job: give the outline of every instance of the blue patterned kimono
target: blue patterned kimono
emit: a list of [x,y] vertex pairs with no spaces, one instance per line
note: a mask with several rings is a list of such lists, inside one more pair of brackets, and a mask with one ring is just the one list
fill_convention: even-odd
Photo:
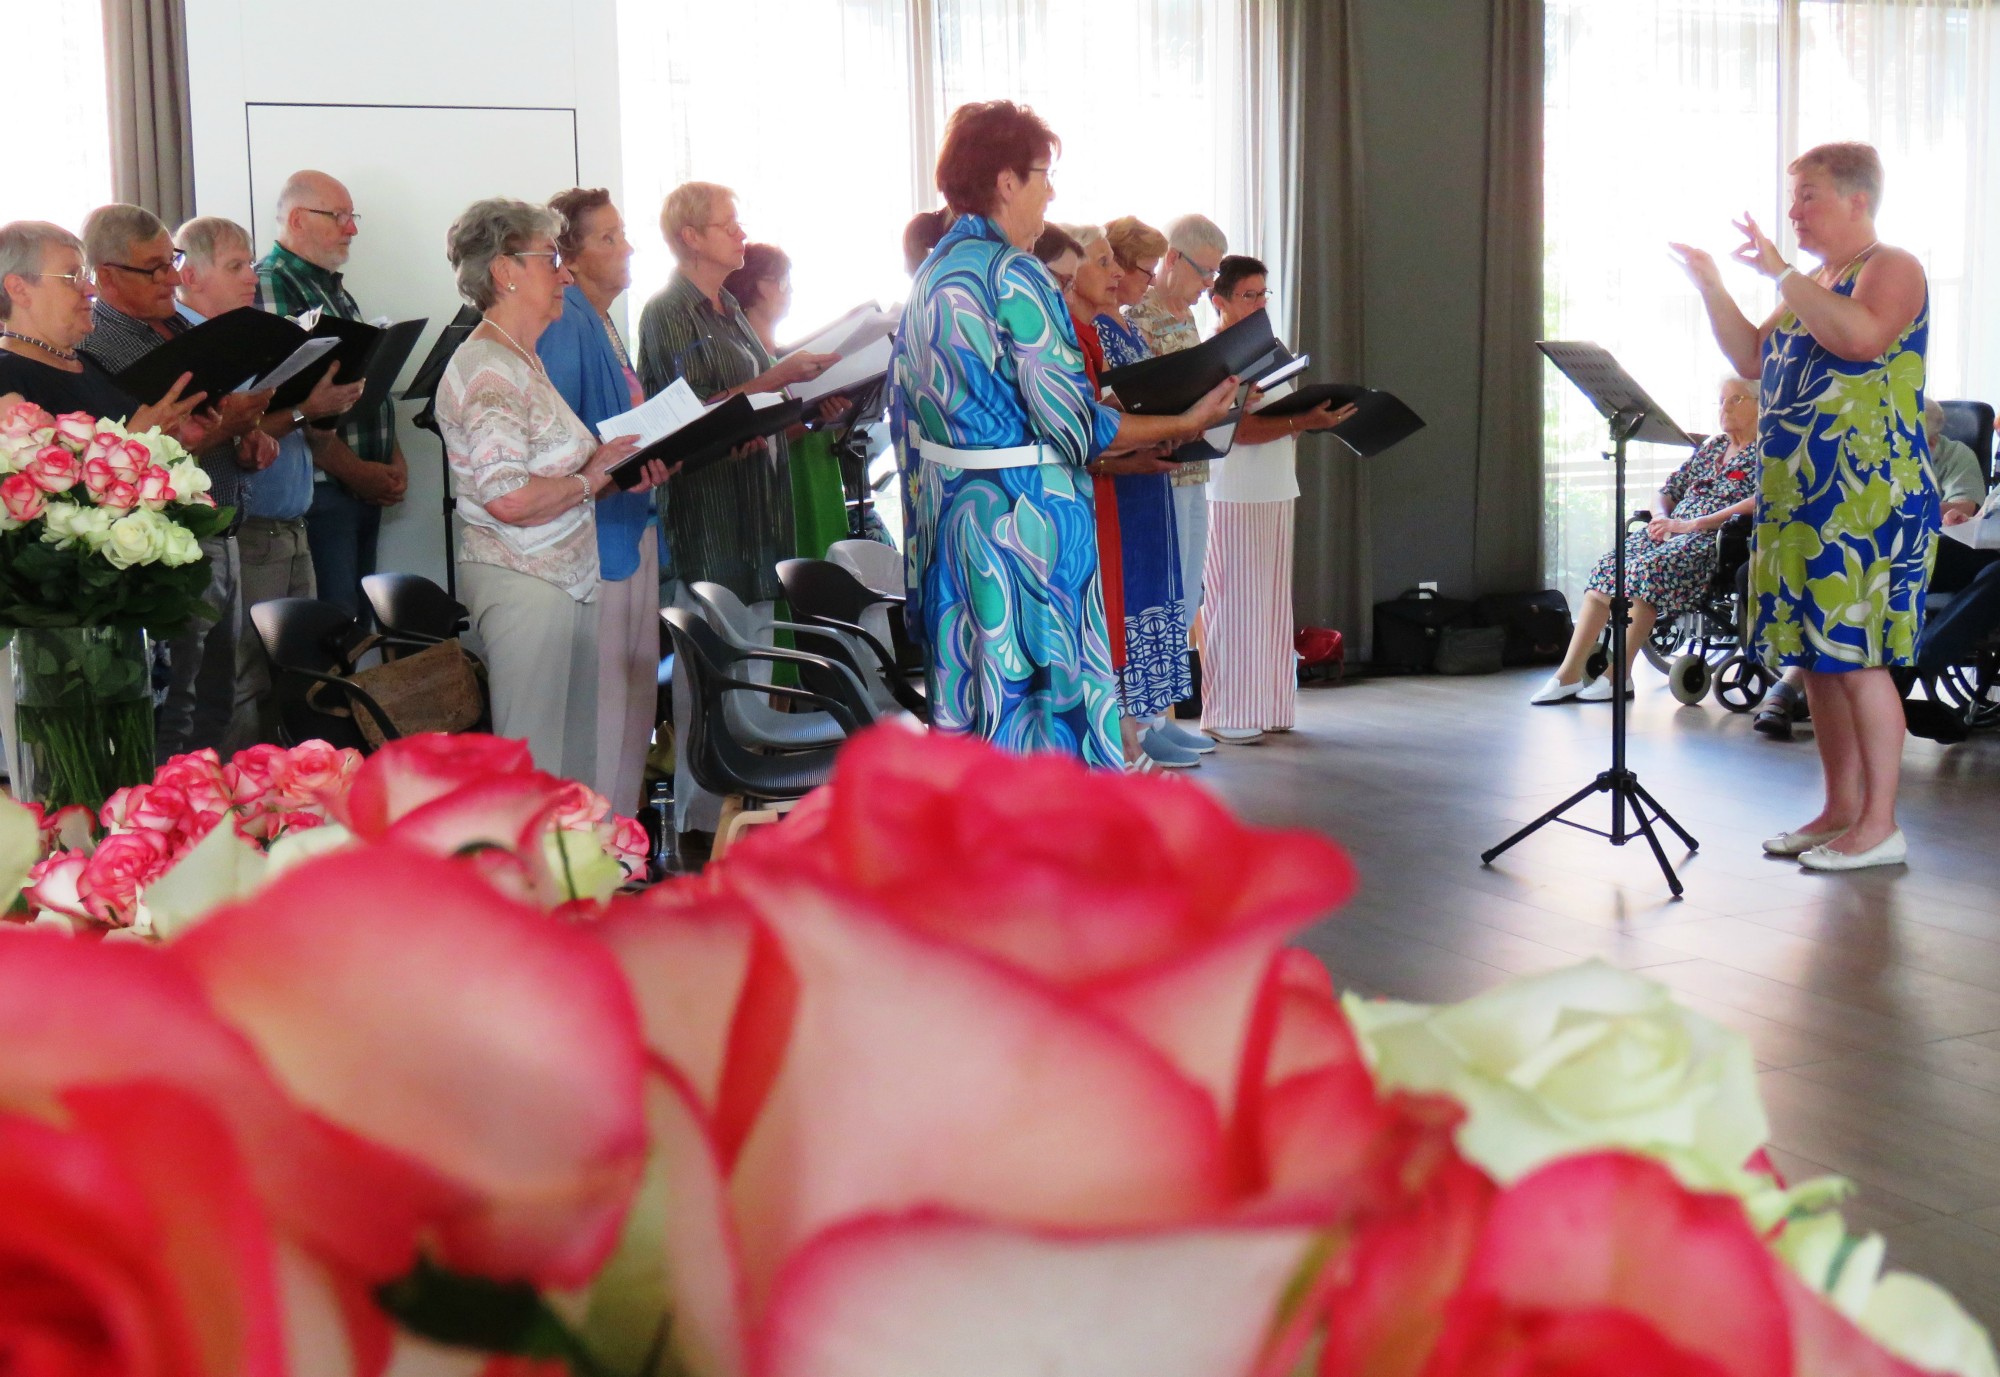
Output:
[[[1193,693],[1187,634],[1188,623],[1171,474],[1127,474],[1114,477],[1122,558],[1126,659],[1119,687],[1125,714],[1139,721],[1160,716]],[[1141,335],[1121,318],[1102,313],[1093,320],[1109,368],[1119,368],[1154,356]]]
[[[1120,418],[1093,397],[1069,314],[1052,277],[1034,256],[1015,248],[982,216],[959,219],[917,272],[899,333],[891,389],[892,423],[905,489],[910,624],[925,641],[933,726],[979,735],[1009,750],[1063,752],[1105,769],[1121,767],[1115,688],[1103,607],[1091,490],[1083,465],[1114,439]],[[998,449],[1041,443],[1051,462],[1007,469],[964,469],[923,460],[917,437],[961,449]]]

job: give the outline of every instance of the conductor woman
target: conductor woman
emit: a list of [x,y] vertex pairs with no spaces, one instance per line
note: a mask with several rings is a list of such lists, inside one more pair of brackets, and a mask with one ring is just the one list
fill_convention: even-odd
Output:
[[1733,257],[1777,283],[1780,306],[1760,327],[1735,306],[1710,255],[1680,243],[1672,246],[1702,297],[1721,351],[1741,374],[1761,377],[1761,474],[1750,581],[1755,651],[1772,668],[1802,667],[1824,774],[1825,804],[1814,818],[1763,843],[1771,855],[1796,855],[1809,869],[1842,870],[1901,863],[1907,850],[1894,813],[1905,718],[1888,669],[1914,661],[1939,521],[1939,498],[1922,423],[1928,326],[1927,284],[1922,266],[1909,252],[1880,243],[1873,224],[1883,185],[1880,160],[1868,144],[1838,143],[1813,148],[1791,164],[1790,217],[1800,248],[1821,261],[1813,272],[1792,267],[1749,215],[1735,225],[1745,240]]

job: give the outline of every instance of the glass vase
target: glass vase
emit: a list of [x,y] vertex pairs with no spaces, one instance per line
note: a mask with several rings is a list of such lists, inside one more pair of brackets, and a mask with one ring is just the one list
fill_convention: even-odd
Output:
[[149,782],[154,774],[155,733],[147,636],[141,628],[93,627],[15,628],[10,639],[19,776],[11,782],[14,796],[52,810],[79,803],[95,811],[119,788]]

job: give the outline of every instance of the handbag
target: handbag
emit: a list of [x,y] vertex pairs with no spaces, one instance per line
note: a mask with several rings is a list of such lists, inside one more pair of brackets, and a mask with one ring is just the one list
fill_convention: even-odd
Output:
[[[310,706],[331,716],[350,716],[372,748],[378,748],[392,738],[432,732],[453,733],[468,731],[479,724],[485,713],[485,696],[478,663],[456,638],[452,638],[341,677],[362,692],[336,706],[319,700],[331,686],[317,683],[307,696]],[[381,637],[368,637],[353,649],[350,662],[383,642]],[[383,721],[370,709],[371,702],[380,709]]]
[[1443,631],[1448,627],[1465,626],[1476,620],[1471,602],[1439,596],[1428,590],[1410,589],[1394,599],[1374,604],[1374,628],[1373,663],[1379,667],[1423,671],[1433,670]]
[[1433,665],[1437,673],[1448,675],[1484,674],[1498,672],[1503,666],[1503,653],[1506,640],[1506,629],[1496,626],[1452,626],[1442,629]]

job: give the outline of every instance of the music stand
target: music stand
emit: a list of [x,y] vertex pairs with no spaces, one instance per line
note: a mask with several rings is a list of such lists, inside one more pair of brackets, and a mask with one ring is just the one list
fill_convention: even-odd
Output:
[[[1480,856],[1484,865],[1546,825],[1555,821],[1606,838],[1615,846],[1623,846],[1635,834],[1626,828],[1626,806],[1630,804],[1639,834],[1645,837],[1676,899],[1684,889],[1653,828],[1655,822],[1665,823],[1693,853],[1699,843],[1646,791],[1626,762],[1628,668],[1625,650],[1630,605],[1625,578],[1625,510],[1626,448],[1629,440],[1692,446],[1694,442],[1618,363],[1608,351],[1590,342],[1542,342],[1537,347],[1593,404],[1607,420],[1614,449],[1604,456],[1614,463],[1614,570],[1609,622],[1612,632],[1611,674],[1613,714],[1611,767],[1578,791]],[[1612,825],[1609,831],[1585,825],[1563,815],[1598,792],[1611,795]]]
[[[480,311],[465,304],[441,331],[428,355],[401,396],[401,401],[419,400],[424,404],[413,420],[414,424],[436,435],[442,446],[442,435],[435,416],[436,393],[445,371],[457,349],[480,323]],[[455,543],[453,524],[456,511],[448,460],[443,475],[443,506],[446,585],[448,594],[455,598]]]

